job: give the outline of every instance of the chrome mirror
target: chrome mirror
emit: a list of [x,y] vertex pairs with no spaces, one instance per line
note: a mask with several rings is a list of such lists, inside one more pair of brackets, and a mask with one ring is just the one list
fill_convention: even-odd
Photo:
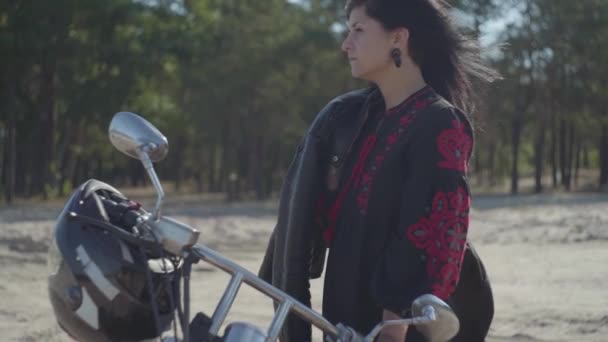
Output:
[[420,316],[435,315],[435,319],[424,324],[416,325],[416,327],[426,338],[429,342],[445,342],[451,339],[458,333],[460,326],[458,318],[449,305],[434,295],[428,294],[418,297],[412,304],[412,316]]
[[159,130],[146,120],[140,116],[136,114],[128,112],[120,112],[115,114],[110,124],[109,131],[109,138],[114,147],[125,154],[136,159],[141,159],[141,152],[146,153],[152,162],[157,162],[162,160],[166,157],[168,150],[168,142],[165,136]]
[[142,162],[158,194],[157,202],[153,214],[152,219],[157,221],[160,217],[160,210],[165,194],[152,163],[160,161],[164,159],[168,152],[168,142],[165,136],[153,125],[139,115],[129,112],[120,112],[115,114],[110,124],[108,132],[110,140],[114,147],[125,154]]
[[459,320],[448,304],[447,304],[437,297],[431,294],[425,294],[415,299],[411,307],[411,318],[396,320],[390,320],[379,323],[363,340],[367,342],[372,342],[382,329],[388,326],[405,325],[413,325],[423,334],[428,341],[435,342],[445,342],[455,336],[459,329]]

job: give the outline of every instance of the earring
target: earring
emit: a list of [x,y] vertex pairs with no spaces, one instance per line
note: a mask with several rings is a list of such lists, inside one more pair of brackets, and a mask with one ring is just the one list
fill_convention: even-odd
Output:
[[397,48],[393,48],[391,51],[391,56],[394,62],[396,67],[398,68],[400,67],[402,63],[401,58],[401,51]]

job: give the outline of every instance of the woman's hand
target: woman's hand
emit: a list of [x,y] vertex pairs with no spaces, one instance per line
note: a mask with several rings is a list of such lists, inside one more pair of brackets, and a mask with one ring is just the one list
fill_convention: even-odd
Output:
[[[378,342],[401,342],[405,341],[405,339],[408,327],[407,325],[395,325],[384,327],[379,335]],[[383,310],[383,321],[392,320],[399,320],[403,318],[387,310]]]

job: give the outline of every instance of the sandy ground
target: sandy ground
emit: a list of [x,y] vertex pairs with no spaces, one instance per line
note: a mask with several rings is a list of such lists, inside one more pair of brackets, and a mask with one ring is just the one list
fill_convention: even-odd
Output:
[[[470,234],[487,266],[494,287],[496,310],[489,341],[608,341],[608,195],[590,194],[511,196],[480,196],[475,198]],[[59,204],[0,206],[0,337],[0,341],[70,341],[56,326],[46,294],[46,252],[53,221],[61,208]],[[201,242],[223,253],[255,273],[260,263],[265,243],[274,223],[275,207],[273,203],[228,205],[203,204],[195,199],[169,201],[165,213],[201,229]],[[230,277],[202,263],[194,268],[192,286],[193,295],[192,310],[211,314]],[[228,321],[243,320],[267,326],[272,314],[271,301],[247,287],[242,287]],[[320,309],[322,279],[313,282],[313,306]]]

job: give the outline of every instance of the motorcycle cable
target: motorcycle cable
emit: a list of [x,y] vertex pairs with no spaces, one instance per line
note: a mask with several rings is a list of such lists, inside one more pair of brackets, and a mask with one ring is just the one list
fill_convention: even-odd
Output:
[[[175,276],[179,273],[177,272],[180,263],[169,258],[161,248],[160,256],[162,267],[161,269],[166,275],[168,272],[167,266],[165,262],[168,260],[172,263],[174,272],[173,276]],[[176,301],[174,297],[175,293],[172,281],[167,277],[163,277],[169,294],[169,303],[170,307],[176,310]],[[156,324],[159,324],[159,320],[156,301],[152,299],[152,292],[151,297],[155,318]],[[175,313],[174,312],[173,325],[173,334],[177,339],[177,329],[175,317]],[[149,274],[149,268],[146,269],[147,273],[148,281],[150,283],[149,288],[152,284]],[[150,231],[151,234],[157,243],[160,245],[157,237]],[[158,328],[157,329],[157,334],[161,334],[161,333]],[[139,249],[143,257],[143,250]],[[153,293],[156,293],[156,289],[154,289]],[[149,228],[146,226],[147,230]]]
[[[190,254],[187,258],[182,258],[175,256],[176,260],[168,259],[173,264],[174,270],[181,269],[178,276],[177,289],[177,296],[173,288],[173,285],[168,278],[166,280],[170,289],[171,293],[169,297],[171,307],[175,306],[178,317],[183,339],[184,342],[189,342],[190,328],[189,330],[190,304],[190,283],[191,267],[192,263],[197,263],[199,259]],[[163,271],[166,271],[165,259],[168,257],[162,249],[161,254],[163,269]],[[183,303],[180,299],[182,297],[180,293],[181,283],[182,278],[184,280]],[[177,338],[176,326],[175,328],[176,323],[174,319],[174,333]],[[157,242],[158,241],[156,235],[151,234]],[[183,263],[180,269],[180,258]],[[148,225],[143,227],[149,229]]]
[[[119,239],[123,240],[128,243],[137,246],[144,260],[148,260],[143,249],[148,249],[156,253],[160,254],[163,265],[164,268],[164,251],[156,236],[152,233],[150,234],[155,241],[150,241],[138,235],[129,232],[109,222],[78,214],[72,211],[68,213],[68,218],[82,221],[95,229],[100,229],[106,231]],[[150,298],[153,310],[156,328],[156,333],[159,333],[160,323],[158,308],[153,295],[156,290],[152,288],[153,284],[151,280],[151,275],[148,267],[146,267],[146,280],[148,284]],[[184,323],[187,328],[187,322],[182,322],[183,315],[178,308],[178,314],[180,317],[180,321],[183,335],[184,333]],[[175,298],[173,298],[173,292],[170,288],[171,292],[170,299],[172,306],[175,302]],[[177,269],[178,264],[173,261],[175,271]],[[177,301],[179,304],[179,299]]]
[[183,332],[184,336],[184,341],[189,342],[190,329],[189,328],[190,304],[190,277],[191,273],[192,263],[199,260],[189,255],[184,259],[183,272],[184,286],[184,311],[183,315],[185,320],[186,328]]
[[[146,273],[146,278],[148,285],[148,290],[153,311],[155,323],[155,332],[158,336],[162,333],[160,323],[158,304],[155,299],[155,294],[156,290],[153,285],[152,279],[149,267],[145,267]],[[146,260],[146,265],[148,260],[142,247],[140,246],[139,251],[143,260]]]
[[149,249],[160,254],[162,250],[162,246],[156,242],[148,240],[142,237],[127,231],[111,223],[105,221],[90,217],[77,214],[76,212],[70,211],[67,218],[80,220],[95,228],[104,230],[118,238],[133,245]]

